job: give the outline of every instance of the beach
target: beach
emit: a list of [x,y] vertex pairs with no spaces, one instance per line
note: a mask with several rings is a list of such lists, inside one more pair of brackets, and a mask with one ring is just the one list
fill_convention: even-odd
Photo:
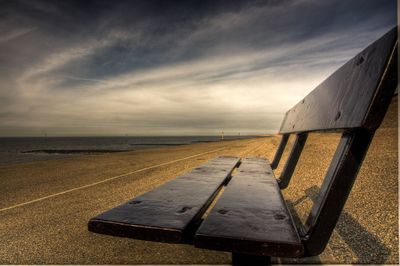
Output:
[[[227,264],[231,263],[230,253],[198,249],[187,245],[169,244],[114,237],[87,232],[87,223],[89,219],[106,210],[125,202],[170,180],[217,156],[261,157],[272,160],[280,138],[277,134],[260,138],[200,143],[117,153],[85,155],[68,158],[13,164],[0,166],[0,264]],[[398,142],[397,99],[394,99],[382,125],[377,131],[341,217],[326,249],[320,256],[294,261],[321,263],[357,263],[398,264]],[[283,191],[289,207],[294,210],[303,221],[311,207],[339,140],[340,134],[332,133],[327,134],[313,133],[309,137],[289,187]],[[283,166],[282,162],[275,173],[278,177]],[[288,155],[288,147],[283,155],[283,162]],[[294,142],[291,136],[289,143]]]

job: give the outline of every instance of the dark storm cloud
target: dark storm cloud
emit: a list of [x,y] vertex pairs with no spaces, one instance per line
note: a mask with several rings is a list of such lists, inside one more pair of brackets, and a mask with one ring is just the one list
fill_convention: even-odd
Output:
[[[140,134],[149,133],[145,128],[153,128],[152,134],[172,133],[208,134],[223,127],[233,131],[263,132],[276,130],[284,111],[309,91],[335,69],[396,24],[396,1],[293,0],[289,1],[0,1],[0,116],[4,118],[0,123],[0,128],[16,134],[29,134],[26,128],[46,128],[62,135],[73,123],[77,134],[115,134],[128,132]],[[104,127],[108,120],[109,128]]]

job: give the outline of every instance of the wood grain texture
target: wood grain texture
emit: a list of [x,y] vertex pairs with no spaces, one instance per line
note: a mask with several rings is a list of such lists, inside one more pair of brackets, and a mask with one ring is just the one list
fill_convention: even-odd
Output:
[[[330,76],[301,101],[286,113],[280,129],[280,134],[325,130],[330,130],[356,128],[375,128],[379,125],[380,121],[378,121],[373,124],[367,119],[369,111],[373,105],[379,104],[382,100],[375,96],[383,95],[377,90],[391,90],[392,96],[397,84],[397,70],[395,80],[385,86],[380,86],[382,76],[386,69],[390,56],[393,52],[397,38],[397,28],[394,28],[349,61]],[[397,67],[397,63],[392,65]]]
[[126,237],[164,242],[179,243],[185,242],[188,237],[186,234],[190,233],[190,228],[196,224],[221,187],[225,182],[239,162],[239,158],[235,157],[218,157],[197,168],[192,171],[165,184],[126,203],[97,216],[89,221],[89,230],[93,232]]
[[242,161],[237,174],[234,175],[217,203],[200,227],[195,236],[195,246],[198,247],[253,255],[287,257],[298,257],[302,255],[303,248],[290,214],[287,208],[274,175],[270,166],[263,158],[247,158]]

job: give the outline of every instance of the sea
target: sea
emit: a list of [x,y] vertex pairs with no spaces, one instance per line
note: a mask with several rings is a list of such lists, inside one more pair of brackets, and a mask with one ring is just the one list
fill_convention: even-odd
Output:
[[[0,137],[0,165],[6,165],[24,162],[65,158],[87,154],[98,154],[118,152],[139,150],[170,146],[185,145],[196,143],[220,141],[221,136],[177,136],[137,137],[124,136],[120,137]],[[240,136],[224,136],[224,140],[229,140],[253,138],[256,136]]]

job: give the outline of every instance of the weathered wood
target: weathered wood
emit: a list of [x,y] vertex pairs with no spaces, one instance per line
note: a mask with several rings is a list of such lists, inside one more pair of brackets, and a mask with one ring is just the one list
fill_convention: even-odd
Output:
[[380,106],[381,98],[377,97],[383,94],[378,90],[390,90],[392,95],[396,87],[397,75],[388,86],[379,86],[383,75],[386,69],[397,39],[397,28],[394,28],[377,41],[373,43],[360,53],[336,71],[301,101],[287,112],[280,129],[280,133],[284,134],[291,133],[324,130],[330,130],[356,128],[376,129],[381,122],[373,119],[368,119],[369,112],[379,108],[370,108],[373,106]]
[[179,243],[190,242],[190,236],[194,227],[204,213],[206,209],[214,198],[218,191],[230,176],[232,171],[239,162],[239,158],[233,157],[218,157],[197,168],[192,171],[169,182],[122,205],[108,211],[90,220],[88,225],[90,231],[100,233],[112,235],[164,242]]
[[298,257],[302,255],[303,248],[290,214],[284,201],[278,185],[271,168],[266,160],[259,158],[249,158],[243,160],[237,173],[233,177],[213,209],[202,224],[196,234],[194,243],[196,247],[206,248],[260,256],[271,256]]

